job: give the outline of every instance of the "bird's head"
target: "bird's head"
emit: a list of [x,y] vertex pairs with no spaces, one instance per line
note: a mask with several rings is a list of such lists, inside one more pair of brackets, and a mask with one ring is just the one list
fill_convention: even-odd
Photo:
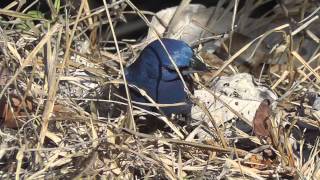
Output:
[[[206,70],[206,66],[195,56],[193,51],[191,47],[183,41],[171,39],[163,38],[160,40],[162,41],[156,40],[149,44],[142,52],[140,56],[140,60],[146,61],[145,63],[149,65],[151,71],[153,71],[148,74],[152,74],[158,78],[160,74],[161,80],[168,81],[174,80],[179,78],[178,74],[168,55],[169,54],[182,75],[187,75],[194,72]],[[164,47],[166,48],[167,52],[165,51]],[[162,46],[161,41],[163,44]]]

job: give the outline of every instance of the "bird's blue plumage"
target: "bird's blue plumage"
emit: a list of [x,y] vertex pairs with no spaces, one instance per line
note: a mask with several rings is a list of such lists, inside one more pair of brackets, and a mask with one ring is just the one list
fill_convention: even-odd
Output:
[[[181,102],[187,102],[187,96],[183,84],[163,47],[159,41],[155,40],[147,46],[145,48],[141,53],[139,57],[135,62],[125,69],[125,73],[126,79],[129,84],[134,85],[146,91],[149,96],[157,103],[164,104],[171,104]],[[162,38],[161,40],[170,55],[179,69],[186,69],[190,67],[193,55],[193,49],[182,41]],[[178,114],[188,114],[191,110],[191,106],[188,102],[187,105],[161,108],[165,115],[169,115],[173,113]],[[144,103],[149,102],[136,91],[132,88],[130,88],[130,92],[133,101],[142,102]],[[148,110],[154,110],[150,107],[143,107]],[[187,80],[188,75],[184,75],[184,79]]]

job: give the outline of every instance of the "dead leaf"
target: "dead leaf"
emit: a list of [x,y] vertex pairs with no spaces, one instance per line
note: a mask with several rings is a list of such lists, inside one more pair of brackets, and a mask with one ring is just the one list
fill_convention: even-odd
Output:
[[270,135],[268,128],[268,122],[266,121],[270,121],[269,118],[271,114],[272,111],[270,106],[270,102],[268,99],[264,99],[261,103],[256,112],[255,116],[253,120],[253,130],[256,135],[259,136],[265,137]]
[[[199,54],[206,64],[208,64],[211,69],[210,71],[203,72],[199,73],[201,80],[205,83],[209,83],[212,78],[214,73],[223,65],[224,61],[220,58],[214,54],[207,52],[203,51],[199,53]],[[233,73],[228,69],[227,69],[219,75],[229,75]]]
[[9,78],[9,73],[8,69],[2,66],[0,66],[0,86],[4,86],[7,82]]
[[273,161],[270,159],[266,159],[262,156],[257,154],[253,154],[255,155],[250,156],[249,160],[250,164],[249,162],[249,167],[261,170],[264,170],[265,169],[273,164]]
[[9,103],[7,98],[3,97],[0,101],[0,120],[2,125],[8,128],[17,128],[22,125],[21,121],[18,121],[18,118],[22,117],[26,117],[27,113],[25,112],[25,108],[30,113],[33,109],[33,103],[31,99],[27,97],[23,102],[18,96],[12,95],[10,95],[10,103]]
[[[266,44],[262,41],[259,45],[258,42],[255,42],[246,50],[242,53],[239,56],[236,61],[236,63],[241,73],[242,72],[247,72],[252,70],[256,70],[257,67],[262,63],[268,63],[264,61],[266,61],[270,58],[268,52],[269,51]],[[232,36],[230,54],[234,54],[247,44],[251,42],[254,39],[239,33],[234,33]],[[221,46],[221,47],[217,49],[217,55],[222,59],[227,59],[229,58],[228,54],[228,50],[230,42],[230,38],[227,38]]]

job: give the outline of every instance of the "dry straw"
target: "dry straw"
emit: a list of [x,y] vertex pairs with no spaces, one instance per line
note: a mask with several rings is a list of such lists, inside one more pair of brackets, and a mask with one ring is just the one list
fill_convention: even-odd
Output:
[[[14,0],[0,11],[0,75],[6,78],[3,69],[10,74],[9,78],[1,79],[0,108],[3,102],[14,117],[8,118],[0,117],[2,121],[0,132],[0,179],[54,179],[71,178],[134,179],[219,179],[232,178],[257,179],[291,177],[297,178],[316,179],[320,176],[319,151],[319,129],[320,121],[312,116],[311,98],[308,98],[312,90],[319,93],[320,88],[319,61],[320,53],[318,47],[311,57],[305,58],[299,49],[293,49],[296,38],[307,39],[319,45],[319,32],[316,32],[319,21],[317,3],[312,1],[299,1],[295,4],[286,4],[286,1],[277,1],[281,3],[268,11],[273,14],[256,18],[257,26],[247,26],[247,32],[253,31],[275,17],[285,17],[287,21],[265,31],[230,56],[218,70],[212,72],[212,79],[218,77],[229,68],[238,69],[233,66],[240,55],[254,45],[252,56],[263,41],[272,34],[277,33],[284,37],[282,42],[276,48],[280,47],[284,50],[274,52],[286,54],[288,61],[284,71],[273,71],[272,67],[262,74],[261,81],[279,95],[268,120],[272,124],[269,140],[227,125],[218,126],[215,122],[215,115],[210,113],[205,105],[195,99],[186,87],[195,104],[199,106],[210,119],[214,127],[196,122],[181,125],[179,118],[164,117],[162,113],[149,112],[138,107],[136,102],[131,102],[127,87],[127,99],[119,96],[116,90],[121,82],[128,86],[124,74],[124,67],[133,61],[142,49],[137,39],[125,40],[119,39],[116,32],[117,24],[125,19],[126,14],[136,14],[160,38],[161,36],[148,20],[147,16],[154,13],[139,10],[130,0],[103,1],[103,5],[94,9],[89,6],[88,1],[71,1],[65,4],[59,0],[35,1],[30,4]],[[235,0],[223,7],[233,14],[230,28],[226,32],[232,37],[237,28],[245,28],[243,24],[250,19],[248,15],[255,8],[268,2],[260,1],[253,4],[249,1],[239,7],[239,1]],[[150,114],[167,124],[168,128],[156,130],[150,134],[139,132],[140,124],[135,116],[141,114]],[[181,2],[167,28],[166,34],[172,32],[172,24],[177,23],[181,17],[181,13],[191,2],[187,0]],[[202,126],[209,131],[213,138],[204,140],[198,139],[194,134]],[[46,1],[50,12],[43,14],[39,11],[30,11]],[[227,13],[216,10],[207,24],[223,17]],[[229,107],[227,102],[222,103],[240,119],[250,124],[242,115]],[[158,108],[171,105],[157,104],[149,96],[151,106]],[[200,88],[210,91],[204,84],[209,83],[197,81]],[[300,136],[292,143],[293,134],[300,131]],[[222,8],[228,1],[220,0],[217,6]],[[32,109],[25,102],[27,98],[32,99]],[[16,128],[6,128],[8,122],[16,124]],[[215,34],[207,41],[212,41],[220,37]],[[198,24],[205,30],[209,30],[206,24]],[[222,100],[213,92],[211,92],[218,101]],[[19,101],[13,104],[12,97]],[[202,47],[201,40],[196,47]],[[293,21],[297,16],[300,21]],[[182,76],[175,65],[180,77]]]

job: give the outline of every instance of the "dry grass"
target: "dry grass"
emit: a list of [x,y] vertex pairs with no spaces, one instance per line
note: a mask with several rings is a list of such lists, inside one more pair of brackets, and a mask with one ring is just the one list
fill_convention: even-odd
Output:
[[[218,76],[233,64],[237,57],[252,44],[261,41],[271,33],[281,33],[286,41],[282,44],[289,61],[280,72],[269,70],[260,77],[279,97],[272,110],[270,136],[266,142],[252,135],[235,128],[230,128],[236,133],[234,137],[227,137],[228,126],[208,128],[215,139],[202,141],[192,136],[197,130],[195,125],[190,124],[182,126],[165,117],[159,117],[170,127],[163,130],[157,130],[151,134],[138,132],[139,124],[135,122],[134,116],[143,113],[151,113],[137,107],[129,101],[119,101],[112,98],[119,84],[123,82],[124,67],[135,58],[143,46],[136,40],[120,41],[113,27],[123,19],[123,14],[134,12],[147,21],[143,12],[139,10],[128,0],[119,0],[110,5],[103,1],[103,6],[91,10],[86,0],[73,4],[76,8],[53,1],[47,0],[50,11],[48,18],[35,11],[18,8],[18,1],[13,1],[6,7],[0,10],[0,88],[2,124],[0,131],[0,179],[48,179],[77,178],[130,179],[155,178],[159,179],[242,178],[248,179],[281,178],[317,179],[320,175],[319,152],[319,136],[320,118],[314,115],[308,102],[312,89],[319,93],[320,89],[320,64],[318,47],[309,60],[305,59],[292,47],[293,37],[308,38],[317,43],[319,48],[319,35],[309,26],[319,22],[319,8],[309,8],[318,6],[302,2],[287,9],[287,5],[281,5],[270,18],[283,13],[289,21],[265,32],[233,54],[212,75],[211,79]],[[214,117],[202,103],[195,100],[195,104],[199,105],[211,118],[214,125]],[[112,114],[117,107],[129,107],[120,114]],[[301,22],[291,22],[292,14],[300,16]],[[101,40],[101,34],[109,38],[107,47]],[[234,13],[230,34],[232,36],[236,22]],[[180,12],[190,1],[183,1],[179,9]],[[36,6],[39,2],[35,1],[30,7]],[[171,21],[177,21],[180,17],[176,17]],[[300,67],[293,66],[299,62]]]

